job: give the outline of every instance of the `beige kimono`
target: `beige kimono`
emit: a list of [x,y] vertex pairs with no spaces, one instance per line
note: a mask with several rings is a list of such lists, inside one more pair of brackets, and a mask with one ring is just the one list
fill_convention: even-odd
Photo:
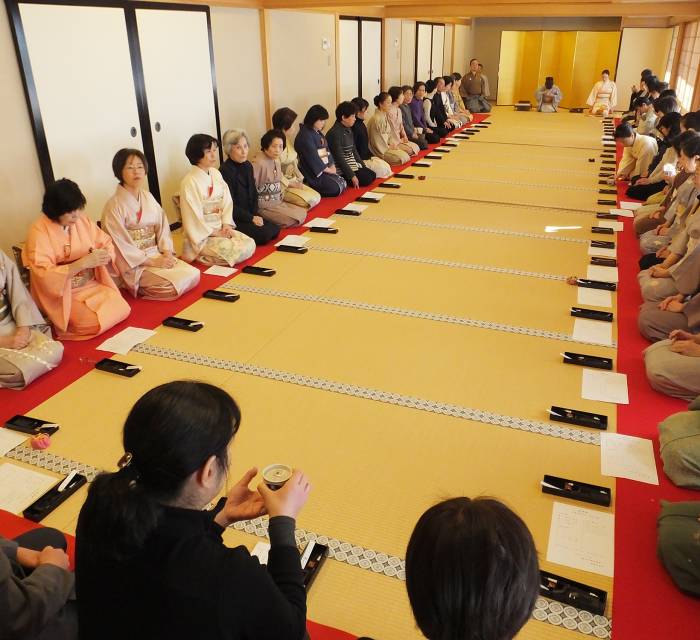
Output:
[[591,107],[590,114],[597,115],[607,116],[613,112],[617,104],[617,90],[615,82],[611,80],[604,82],[601,80],[594,84],[586,103]]
[[369,147],[372,154],[386,161],[391,165],[401,165],[409,162],[409,154],[399,148],[391,148],[390,145],[398,145],[398,141],[393,134],[387,115],[377,108],[367,124],[369,143]]
[[258,194],[259,215],[265,219],[282,227],[291,227],[303,223],[307,215],[307,208],[285,201],[285,187],[282,181],[282,170],[279,159],[274,160],[261,151],[252,162],[256,186]]
[[197,285],[201,274],[198,269],[180,260],[171,268],[161,268],[144,265],[147,259],[166,253],[174,254],[169,224],[164,212],[150,192],[141,191],[137,198],[120,184],[115,193],[106,203],[102,216],[102,227],[112,238],[115,248],[115,263],[123,285],[134,296],[158,300],[173,300]]
[[[288,203],[309,209],[319,204],[321,197],[319,193],[307,185],[303,184],[304,178],[298,166],[298,154],[294,147],[293,141],[287,139],[285,147],[279,158],[282,173],[281,180],[284,190],[283,199]],[[302,185],[299,187],[289,187],[290,182],[297,182]]]
[[656,140],[653,137],[635,133],[633,144],[629,147],[625,147],[619,166],[617,176],[628,175],[631,177],[638,176],[645,176],[648,172],[649,167],[657,153],[658,147]]
[[36,305],[25,288],[16,265],[7,255],[0,251],[0,336],[13,336],[18,327],[30,327],[30,343],[20,350],[0,346],[0,387],[18,389],[23,388],[40,376],[58,366],[63,356],[63,345],[59,342],[51,339],[51,332]]
[[251,257],[256,247],[253,239],[235,230],[231,238],[215,235],[225,224],[235,228],[232,216],[233,204],[229,189],[219,171],[213,167],[207,172],[194,164],[180,184],[180,204],[185,240],[183,244],[183,259],[189,262],[196,261],[210,265],[232,266]]

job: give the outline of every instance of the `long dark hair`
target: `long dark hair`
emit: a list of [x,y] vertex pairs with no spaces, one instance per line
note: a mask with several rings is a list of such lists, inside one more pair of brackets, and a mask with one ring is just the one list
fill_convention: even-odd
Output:
[[428,509],[420,518],[411,536],[406,555],[406,584],[410,602],[418,626],[428,640],[510,640],[528,620],[539,592],[539,572],[537,555],[533,539],[524,522],[505,505],[495,499],[458,497],[442,502]]
[[191,381],[176,381],[161,385],[149,391],[137,401],[127,417],[123,431],[124,456],[120,462],[121,469],[117,472],[100,474],[92,484],[80,515],[79,533],[113,559],[121,559],[137,553],[158,524],[164,505],[180,495],[187,478],[214,455],[217,459],[223,474],[228,466],[228,447],[240,424],[241,412],[234,399],[224,391],[207,383]]

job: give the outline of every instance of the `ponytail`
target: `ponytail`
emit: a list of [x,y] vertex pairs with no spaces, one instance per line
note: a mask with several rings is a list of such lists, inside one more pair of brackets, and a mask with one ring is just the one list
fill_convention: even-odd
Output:
[[124,425],[123,442],[126,453],[119,462],[119,472],[100,474],[92,484],[80,515],[80,533],[94,548],[113,560],[119,560],[138,553],[157,526],[163,513],[163,505],[173,502],[179,497],[188,478],[212,456],[217,457],[222,473],[228,468],[227,449],[240,424],[241,413],[233,398],[219,388],[202,382],[178,381],[159,386],[146,393],[133,407]]
[[380,104],[381,104],[386,101],[387,98],[390,97],[389,93],[382,91],[376,96],[375,96],[373,101],[375,106],[375,107],[379,108]]

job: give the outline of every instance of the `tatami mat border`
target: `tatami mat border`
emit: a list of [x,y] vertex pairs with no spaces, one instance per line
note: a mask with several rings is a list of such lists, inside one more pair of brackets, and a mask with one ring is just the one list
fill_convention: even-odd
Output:
[[470,270],[498,273],[533,278],[558,281],[565,281],[568,276],[528,271],[488,265],[475,264],[431,258],[381,252],[377,252],[355,248],[333,247],[309,244],[308,248],[318,251],[378,258],[441,266]]
[[5,457],[20,461],[47,470],[63,475],[67,475],[74,470],[87,478],[88,482],[92,482],[101,471],[95,467],[56,455],[46,450],[35,450],[23,444],[16,447],[5,454]]
[[238,291],[255,294],[318,303],[359,310],[370,311],[404,317],[455,324],[476,328],[499,331],[507,333],[592,345],[616,347],[616,343],[607,344],[578,340],[566,333],[525,327],[433,312],[416,310],[356,301],[348,299],[290,291],[240,285],[234,280],[219,287],[231,291]]
[[558,236],[551,234],[543,234],[502,229],[470,226],[457,224],[428,222],[417,220],[407,219],[385,218],[362,215],[361,217],[352,217],[351,220],[358,222],[373,222],[414,226],[437,229],[453,230],[467,232],[500,235],[529,239],[533,239],[575,243],[580,244],[588,244],[589,240]]
[[600,434],[563,426],[556,424],[508,416],[448,403],[444,403],[426,399],[319,378],[312,377],[241,362],[215,358],[201,354],[184,352],[143,342],[132,349],[140,353],[234,372],[297,385],[434,413],[442,414],[476,422],[491,424],[552,437],[600,446]]

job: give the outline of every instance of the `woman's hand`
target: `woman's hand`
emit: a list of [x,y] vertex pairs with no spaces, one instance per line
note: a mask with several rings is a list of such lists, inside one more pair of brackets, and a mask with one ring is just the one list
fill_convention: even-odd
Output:
[[72,263],[73,269],[73,275],[85,269],[94,268],[101,266],[105,266],[111,262],[111,258],[108,251],[104,249],[98,248],[85,255],[84,257]]
[[233,486],[229,492],[224,506],[214,519],[220,526],[227,527],[233,523],[242,520],[256,518],[266,513],[265,504],[262,497],[259,492],[250,490],[248,486],[258,472],[257,468],[253,467],[247,471],[241,479]]
[[220,237],[229,238],[233,238],[234,230],[232,226],[227,224],[224,224],[221,229],[213,234],[212,235]]
[[669,339],[674,341],[679,340],[694,340],[697,336],[687,331],[678,329],[673,331],[669,335]]
[[693,357],[700,357],[700,345],[692,339],[688,340],[677,340],[670,346],[670,350],[681,355]]
[[668,268],[664,267],[660,265],[654,265],[650,271],[650,276],[654,278],[671,278]]
[[255,226],[262,227],[264,224],[264,219],[260,216],[255,215],[257,216],[253,216],[252,221]]
[[281,516],[287,516],[295,519],[307,501],[311,490],[311,486],[306,476],[301,470],[295,469],[291,478],[287,481],[283,487],[276,491],[271,490],[264,482],[258,486],[258,490],[264,500],[267,511],[270,517]]
[[329,166],[324,169],[324,172],[330,174],[335,174],[337,173],[336,169],[334,165],[330,166]]
[[676,295],[667,297],[657,305],[659,309],[676,313],[680,313],[685,305],[682,301],[684,296],[681,294],[676,294]]

